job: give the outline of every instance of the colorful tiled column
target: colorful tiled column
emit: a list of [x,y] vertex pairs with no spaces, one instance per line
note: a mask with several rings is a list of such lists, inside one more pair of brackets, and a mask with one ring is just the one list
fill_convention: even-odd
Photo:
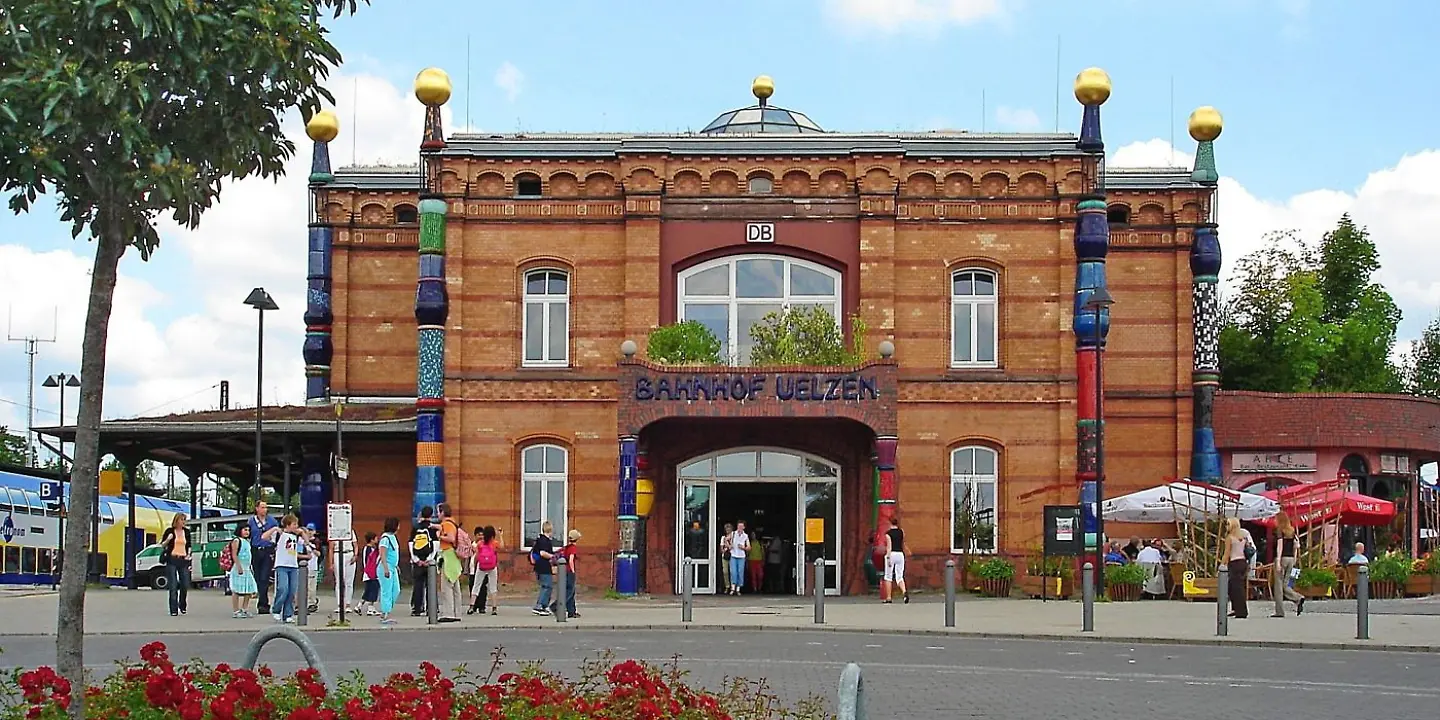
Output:
[[448,297],[444,257],[446,241],[446,202],[438,191],[438,154],[445,146],[440,110],[451,93],[450,80],[442,70],[430,68],[419,73],[415,82],[415,96],[426,107],[423,139],[421,145],[421,169],[425,183],[419,202],[419,266],[415,312],[418,329],[416,470],[412,517],[418,517],[421,508],[444,502],[446,498],[444,471],[444,384],[446,325],[448,317]]
[[332,289],[331,256],[334,229],[324,216],[325,186],[333,181],[328,145],[338,134],[339,121],[332,111],[322,111],[315,114],[306,125],[307,135],[313,140],[312,167],[309,177],[311,206],[308,233],[307,302],[304,318],[306,333],[302,351],[305,367],[307,404],[314,405],[328,403],[330,394],[331,361],[333,355],[332,332],[333,318],[331,302]]
[[330,467],[328,449],[318,445],[306,445],[301,447],[302,453],[302,476],[299,490],[300,498],[300,519],[302,526],[313,523],[322,534],[326,528],[326,507],[330,497],[327,482]]
[[[1213,402],[1221,379],[1218,352],[1218,337],[1220,329],[1218,280],[1222,262],[1221,248],[1213,215],[1214,199],[1212,190],[1211,202],[1206,203],[1205,215],[1194,231],[1191,253],[1194,354],[1192,375],[1193,397],[1193,422],[1191,480],[1216,484],[1221,481],[1221,464],[1213,429]],[[1198,143],[1192,181],[1211,188],[1216,187],[1219,178],[1215,163],[1213,141],[1222,133],[1223,121],[1218,111],[1209,106],[1199,108],[1191,114],[1188,125],[1189,133]]]
[[[892,518],[896,518],[898,494],[896,468],[898,436],[877,436],[875,443],[875,463],[878,476],[878,488],[876,504],[876,536],[871,539],[874,547],[884,548],[884,535],[889,529]],[[882,599],[888,599],[886,584],[882,581],[881,585]],[[883,571],[884,564],[883,557],[877,567]]]
[[638,438],[634,436],[622,436],[619,443],[619,463],[617,521],[619,532],[619,547],[615,556],[615,591],[622,595],[633,595],[639,593],[639,573],[638,532],[639,518],[636,505],[637,495],[636,490],[639,468]]
[[1080,72],[1075,81],[1075,97],[1084,107],[1078,146],[1082,151],[1096,154],[1097,176],[1087,195],[1077,203],[1077,222],[1074,239],[1077,268],[1072,328],[1076,338],[1077,410],[1077,478],[1087,547],[1097,547],[1102,528],[1098,513],[1099,456],[1103,409],[1097,396],[1098,368],[1109,325],[1109,309],[1104,307],[1097,311],[1085,307],[1096,290],[1106,287],[1106,260],[1109,238],[1103,179],[1104,146],[1100,128],[1100,106],[1109,98],[1111,87],[1108,75],[1097,67]]

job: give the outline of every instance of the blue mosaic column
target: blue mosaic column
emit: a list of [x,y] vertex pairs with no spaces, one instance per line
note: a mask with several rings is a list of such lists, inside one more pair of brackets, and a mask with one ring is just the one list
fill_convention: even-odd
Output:
[[421,162],[425,185],[419,200],[419,266],[415,312],[418,327],[417,348],[417,420],[416,471],[411,517],[418,517],[421,508],[446,501],[444,465],[444,384],[446,328],[448,317],[448,297],[444,256],[446,247],[446,203],[438,188],[439,153],[445,146],[440,109],[450,97],[450,83],[447,75],[439,69],[429,68],[418,74],[415,83],[415,96],[426,107],[424,131],[421,146]]
[[[1213,193],[1212,202],[1207,204],[1206,216],[1194,232],[1190,257],[1192,276],[1192,318],[1194,337],[1194,357],[1192,373],[1193,405],[1193,421],[1191,479],[1198,482],[1217,483],[1221,481],[1222,470],[1213,427],[1213,403],[1221,378],[1218,351],[1218,337],[1220,329],[1218,285],[1222,256],[1217,226],[1213,221]],[[1213,107],[1202,107],[1192,113],[1189,120],[1189,133],[1199,144],[1191,180],[1212,189],[1218,184],[1218,173],[1215,164],[1213,142],[1223,130],[1223,119]]]
[[1109,309],[1087,310],[1085,306],[1095,292],[1106,287],[1106,259],[1109,239],[1107,213],[1103,183],[1104,146],[1100,128],[1100,107],[1110,96],[1111,86],[1109,76],[1100,68],[1088,68],[1077,76],[1074,87],[1075,96],[1084,108],[1078,148],[1096,156],[1096,175],[1088,194],[1077,203],[1077,221],[1074,239],[1077,268],[1072,324],[1076,340],[1077,406],[1077,460],[1076,469],[1086,546],[1097,547],[1104,527],[1098,515],[1101,439],[1103,411],[1096,392],[1102,381],[1098,376],[1100,357],[1109,328]]
[[313,141],[312,166],[309,178],[311,193],[311,218],[308,233],[307,284],[307,302],[304,318],[306,332],[302,351],[305,367],[307,404],[325,404],[330,398],[331,364],[333,354],[332,331],[333,322],[331,257],[334,229],[324,216],[325,186],[333,181],[328,145],[338,134],[338,118],[330,111],[317,112],[306,125],[306,133]]
[[638,439],[634,436],[622,436],[620,440],[617,515],[617,523],[619,530],[619,546],[615,558],[615,591],[625,596],[639,593],[639,556],[637,542],[637,533],[639,522],[636,506],[636,483],[638,476]]
[[302,476],[300,486],[300,519],[302,527],[313,522],[322,534],[326,527],[326,507],[329,500],[329,495],[326,481],[329,469],[329,455],[323,447],[315,446],[302,446]]

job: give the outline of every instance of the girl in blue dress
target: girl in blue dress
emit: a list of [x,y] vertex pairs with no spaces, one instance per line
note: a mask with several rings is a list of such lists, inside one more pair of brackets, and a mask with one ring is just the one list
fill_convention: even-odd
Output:
[[233,618],[247,618],[252,617],[248,611],[250,599],[257,594],[257,586],[252,561],[252,550],[249,538],[250,534],[249,522],[238,526],[230,547],[233,563],[228,575],[229,584],[232,594]]
[[398,518],[386,518],[384,525],[384,533],[379,541],[380,556],[376,573],[380,582],[380,605],[381,621],[382,625],[392,625],[396,622],[391,616],[396,601],[400,594],[400,585],[398,569],[399,550],[396,534],[399,524]]

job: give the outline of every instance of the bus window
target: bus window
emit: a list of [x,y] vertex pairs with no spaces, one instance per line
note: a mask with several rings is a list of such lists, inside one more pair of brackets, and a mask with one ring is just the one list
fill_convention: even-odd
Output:
[[19,572],[20,562],[20,547],[11,545],[4,547],[3,561],[0,561],[0,572],[9,573],[15,573]]
[[38,574],[52,574],[53,570],[53,550],[48,548],[42,548],[38,550],[37,567]]
[[209,530],[207,538],[207,542],[222,542],[231,540],[235,535],[237,529],[248,521],[248,520],[229,520],[221,522],[213,522],[209,523]]
[[33,574],[36,572],[37,560],[37,548],[22,548],[21,563],[21,572],[24,574]]
[[115,522],[112,506],[108,503],[102,503],[100,507],[101,523],[113,525]]

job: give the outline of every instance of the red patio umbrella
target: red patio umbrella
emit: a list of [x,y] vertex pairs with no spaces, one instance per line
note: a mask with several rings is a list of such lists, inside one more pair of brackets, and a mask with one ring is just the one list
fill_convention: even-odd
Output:
[[[1276,500],[1295,526],[1303,527],[1318,523],[1338,521],[1340,525],[1357,526],[1381,526],[1389,524],[1396,515],[1395,503],[1348,491],[1349,479],[1339,479],[1314,483],[1302,483],[1275,490],[1263,491],[1260,495]],[[1258,521],[1263,527],[1275,527],[1274,517]]]

